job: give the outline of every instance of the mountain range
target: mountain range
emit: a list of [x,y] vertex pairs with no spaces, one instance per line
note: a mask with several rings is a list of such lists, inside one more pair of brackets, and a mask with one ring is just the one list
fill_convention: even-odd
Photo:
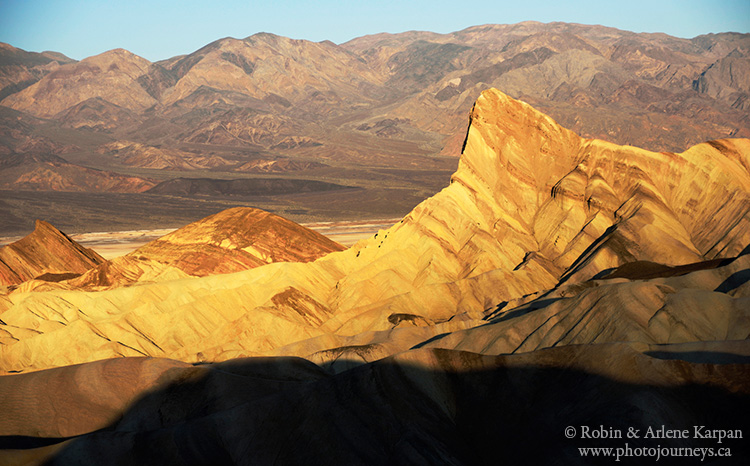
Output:
[[[572,23],[483,25],[448,34],[417,32],[364,36],[343,44],[296,40],[265,33],[218,40],[190,54],[152,63],[121,48],[79,61],[0,46],[0,212],[8,232],[38,217],[33,233],[0,248],[0,464],[593,464],[590,456],[627,448],[657,452],[666,464],[685,464],[686,454],[722,464],[745,464],[750,448],[745,440],[750,402],[750,203],[749,34],[724,33],[684,39]],[[121,257],[107,260],[66,236],[70,225],[106,229],[115,224],[178,226],[182,227]],[[400,220],[347,248],[294,222],[295,218],[364,218],[397,214]],[[692,435],[624,436],[659,428]]]
[[[688,39],[576,24],[527,22],[511,25],[484,25],[448,34],[416,32],[364,36],[339,45],[326,41],[317,43],[262,33],[242,39],[222,38],[192,53],[152,63],[122,48],[76,62],[58,54],[26,52],[5,44],[0,50],[1,99],[0,154],[35,153],[63,158],[71,166],[48,162],[43,170],[29,166],[28,173],[0,171],[0,190],[70,190],[138,192],[175,176],[174,171],[200,171],[202,178],[288,177],[318,181],[338,179],[340,184],[363,188],[362,198],[399,198],[398,192],[419,190],[423,199],[440,189],[431,173],[437,169],[446,180],[455,169],[469,110],[483,89],[493,87],[535,106],[580,135],[667,152],[680,152],[704,140],[750,136],[750,72],[750,35],[734,33],[711,34]],[[376,188],[369,180],[384,168],[400,168]],[[403,215],[417,203],[411,200],[392,213]],[[321,206],[308,203],[311,215],[330,215],[314,210]],[[142,179],[123,182],[122,175]]]

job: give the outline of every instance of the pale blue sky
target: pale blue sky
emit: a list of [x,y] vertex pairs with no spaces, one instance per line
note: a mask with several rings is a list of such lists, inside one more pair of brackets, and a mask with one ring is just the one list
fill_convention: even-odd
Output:
[[481,24],[508,24],[528,20],[546,22],[559,21],[604,25],[637,32],[662,32],[686,38],[712,32],[750,32],[750,0],[663,0],[576,1],[518,0],[512,1],[458,0],[344,1],[324,0],[316,1],[266,0],[262,1],[132,0],[0,0],[0,41],[31,51],[54,50],[79,60],[120,46],[153,61],[191,52],[217,39],[228,36],[243,38],[258,32],[269,32],[298,39],[317,41],[328,39],[338,44],[365,34],[422,30],[446,33]]

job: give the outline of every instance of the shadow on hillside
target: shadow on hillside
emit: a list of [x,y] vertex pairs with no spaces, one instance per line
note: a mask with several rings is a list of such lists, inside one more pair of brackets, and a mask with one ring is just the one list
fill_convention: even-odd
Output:
[[714,291],[719,292],[725,293],[729,293],[750,281],[750,269],[745,269],[737,272],[731,275],[718,286]]
[[[597,462],[581,457],[580,447],[645,448],[690,448],[729,448],[732,456],[710,464],[744,464],[750,452],[749,396],[750,370],[747,365],[712,366],[710,371],[678,362],[620,364],[631,372],[621,375],[638,383],[627,383],[585,371],[503,363],[493,358],[437,349],[432,354],[440,367],[464,367],[460,369],[429,369],[413,363],[384,360],[330,376],[306,361],[289,365],[289,357],[276,365],[273,359],[247,359],[198,368],[190,368],[173,382],[140,398],[118,421],[103,430],[81,436],[61,446],[47,464],[193,465],[250,464],[362,465],[427,464],[616,464],[614,457]],[[3,448],[22,449],[3,458],[31,454],[50,439],[0,438]],[[738,429],[744,439],[695,439],[695,425],[711,429]],[[687,431],[688,438],[643,439],[647,428]],[[701,458],[661,458],[657,464],[699,464]],[[651,463],[655,458],[621,458],[624,463]],[[638,429],[640,438],[627,438],[630,429]],[[575,429],[574,439],[565,438],[568,427]],[[702,383],[684,383],[692,378],[695,373]],[[606,434],[623,438],[592,438]],[[586,428],[591,438],[580,438]]]

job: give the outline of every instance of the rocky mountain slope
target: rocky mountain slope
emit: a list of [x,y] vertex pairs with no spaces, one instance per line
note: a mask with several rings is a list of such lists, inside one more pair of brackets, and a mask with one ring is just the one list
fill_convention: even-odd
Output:
[[[311,138],[321,145],[304,156],[318,158],[352,149],[356,160],[389,164],[383,149],[394,150],[405,156],[440,153],[458,155],[466,113],[484,88],[493,87],[531,103],[581,135],[657,150],[681,151],[706,139],[750,136],[747,102],[750,89],[742,71],[750,64],[750,38],[747,34],[725,33],[682,39],[660,34],[640,34],[599,26],[529,22],[510,25],[484,25],[448,34],[417,32],[364,36],[343,44],[295,40],[263,32],[243,39],[223,38],[187,55],[153,63],[120,49],[61,66],[41,76],[38,81],[5,97],[1,105],[53,120],[64,127],[85,128],[144,144],[178,146],[191,143],[293,154],[282,142],[291,138]],[[12,59],[0,58],[0,66],[10,70]],[[346,144],[355,137],[356,145]]]
[[[740,464],[749,451],[736,432],[745,428],[750,395],[750,139],[726,139],[700,144],[680,153],[654,152],[578,136],[531,106],[490,89],[475,102],[458,170],[447,187],[421,204],[397,224],[350,248],[309,262],[275,263],[236,273],[193,278],[162,276],[147,283],[95,292],[74,289],[16,290],[0,298],[0,371],[25,373],[0,376],[0,400],[6,411],[0,422],[0,461],[92,464],[116,459],[123,463],[218,464],[299,463],[324,464],[477,463],[592,464],[578,447],[625,447],[602,438],[584,442],[580,430],[603,425],[616,432],[667,426],[678,430],[711,425],[734,433],[721,444],[733,455],[728,464]],[[719,448],[716,439],[695,435],[682,439],[630,439],[630,448]],[[219,240],[204,232],[212,219],[167,238],[176,246],[187,233],[209,246]]]
[[[136,79],[148,70],[149,62],[123,49],[116,49],[75,63],[71,63],[61,67],[44,76],[41,80],[20,92],[7,97],[6,105],[41,117],[51,117],[72,107],[95,97],[105,97],[107,102],[123,108],[135,110],[144,110],[155,103],[154,99],[137,83]],[[71,81],[76,84],[70,86]]]
[[51,52],[36,53],[23,51],[8,44],[0,43],[0,99],[20,91],[40,80],[44,76],[61,65],[72,63],[76,61],[59,53]]

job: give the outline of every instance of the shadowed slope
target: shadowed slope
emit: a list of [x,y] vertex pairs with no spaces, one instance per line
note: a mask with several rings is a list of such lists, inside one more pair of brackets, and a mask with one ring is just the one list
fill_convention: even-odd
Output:
[[599,280],[560,287],[515,300],[490,313],[487,324],[441,336],[420,346],[481,352],[487,354],[520,353],[549,347],[623,341],[651,344],[736,340],[741,341],[750,338],[750,255],[744,255],[719,268],[692,272],[682,276],[629,281],[623,279]]
[[[176,367],[151,390],[106,429],[45,449],[0,452],[0,459],[10,460],[24,454],[41,460],[52,455],[52,464],[348,464],[488,464],[499,462],[518,464],[591,464],[591,458],[582,457],[578,447],[629,447],[730,448],[732,456],[722,464],[740,464],[749,452],[744,438],[736,439],[736,430],[746,427],[745,413],[750,406],[747,364],[726,364],[707,353],[703,364],[650,357],[627,343],[558,348],[525,354],[494,357],[459,351],[415,350],[330,377],[298,360],[253,359],[193,368]],[[622,431],[622,439],[566,439],[566,427],[597,429],[601,424],[609,431]],[[690,430],[690,438],[625,438],[629,427],[643,432],[661,427]],[[734,438],[699,439],[693,433],[695,425],[731,430]],[[0,386],[36,375],[39,380],[49,375],[44,373],[0,377]],[[77,400],[82,410],[97,405],[84,398]],[[686,458],[663,456],[661,462],[673,464]],[[14,438],[3,443],[12,448]],[[153,361],[164,366],[170,362]]]
[[119,358],[25,374],[0,378],[0,403],[3,407],[3,416],[0,422],[0,437],[9,435],[59,438],[79,435],[103,428],[119,419],[126,407],[138,399],[144,392],[185,377],[189,365],[178,361],[147,358]]

